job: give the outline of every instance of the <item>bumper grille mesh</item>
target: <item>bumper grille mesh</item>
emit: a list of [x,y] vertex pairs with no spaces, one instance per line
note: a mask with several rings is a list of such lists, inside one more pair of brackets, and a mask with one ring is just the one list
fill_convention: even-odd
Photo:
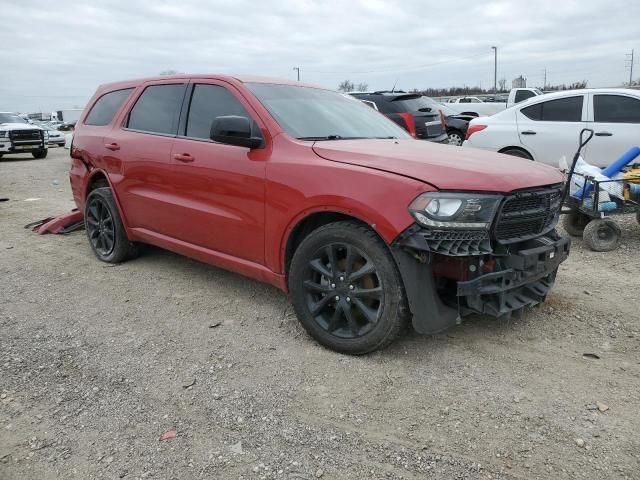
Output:
[[503,242],[518,241],[537,236],[552,228],[556,223],[560,209],[561,187],[540,190],[519,192],[506,197],[501,209],[494,228],[494,234],[496,239]]

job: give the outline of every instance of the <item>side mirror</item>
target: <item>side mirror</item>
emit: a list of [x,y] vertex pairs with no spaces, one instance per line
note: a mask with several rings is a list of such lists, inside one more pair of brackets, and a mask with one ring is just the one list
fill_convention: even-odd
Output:
[[221,116],[215,118],[212,123],[210,134],[211,140],[221,143],[245,147],[252,149],[263,147],[264,143],[262,137],[256,137],[252,136],[252,131],[251,122],[247,117],[241,116]]

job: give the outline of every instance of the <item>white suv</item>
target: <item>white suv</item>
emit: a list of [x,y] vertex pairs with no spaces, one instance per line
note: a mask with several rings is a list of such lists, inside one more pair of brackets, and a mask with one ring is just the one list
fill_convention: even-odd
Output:
[[7,112],[0,112],[0,158],[5,154],[22,153],[31,153],[35,159],[41,159],[47,157],[48,147],[48,133],[40,127],[26,123],[24,119],[15,114]]

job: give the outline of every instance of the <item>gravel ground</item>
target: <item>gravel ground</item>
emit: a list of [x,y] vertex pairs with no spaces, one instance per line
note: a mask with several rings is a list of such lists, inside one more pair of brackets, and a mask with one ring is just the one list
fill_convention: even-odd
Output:
[[[26,223],[73,208],[67,177],[68,151],[54,148],[45,160],[5,156],[0,162],[0,196],[10,199],[0,203],[0,479],[269,478],[304,479],[450,479],[640,478],[640,359],[640,316],[638,312],[640,229],[632,217],[621,220],[625,237],[623,248],[611,253],[590,253],[577,239],[546,304],[521,318],[507,322],[477,316],[446,333],[434,336],[407,335],[384,351],[357,358],[332,353],[313,342],[298,324],[285,295],[272,287],[154,248],[138,259],[115,267],[101,263],[92,255],[83,231],[66,236],[38,236],[22,228]],[[160,441],[161,434],[175,431],[176,437]]]

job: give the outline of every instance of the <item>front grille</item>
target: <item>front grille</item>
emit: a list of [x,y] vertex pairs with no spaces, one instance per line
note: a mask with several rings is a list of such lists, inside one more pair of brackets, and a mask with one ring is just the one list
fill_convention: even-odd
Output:
[[494,235],[496,239],[504,243],[519,241],[538,236],[553,228],[557,220],[560,207],[561,193],[561,187],[518,192],[506,197],[500,210],[494,229]]
[[15,142],[36,141],[36,142],[41,140],[43,136],[42,132],[39,130],[14,130],[10,132],[10,136],[11,140]]

